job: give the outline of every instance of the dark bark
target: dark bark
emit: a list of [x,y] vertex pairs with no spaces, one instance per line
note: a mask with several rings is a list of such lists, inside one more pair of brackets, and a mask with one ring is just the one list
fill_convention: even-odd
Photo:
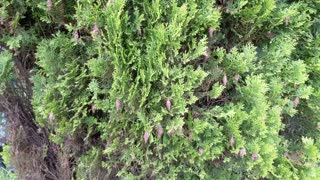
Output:
[[21,54],[23,55],[19,55],[20,58],[16,57],[13,58],[14,64],[14,69],[16,77],[12,82],[8,82],[3,94],[0,95],[0,112],[3,112],[11,127],[20,127],[23,129],[25,136],[23,144],[28,147],[24,147],[25,149],[34,150],[38,153],[42,153],[43,148],[47,148],[46,154],[44,156],[44,162],[39,163],[44,167],[41,167],[42,177],[45,177],[45,179],[53,179],[51,180],[59,179],[59,174],[57,170],[58,164],[57,158],[58,150],[57,146],[49,141],[49,135],[48,131],[46,127],[39,127],[35,120],[35,116],[33,111],[31,102],[32,94],[32,84],[30,80],[29,67],[23,66],[29,63],[23,62],[24,58],[21,58],[25,55]]

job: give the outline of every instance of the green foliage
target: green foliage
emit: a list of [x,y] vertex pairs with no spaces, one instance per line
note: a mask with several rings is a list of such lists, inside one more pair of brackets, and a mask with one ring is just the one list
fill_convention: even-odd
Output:
[[224,86],[217,84],[216,84],[212,86],[212,90],[209,92],[209,96],[212,98],[214,98],[214,99],[219,97],[223,91],[224,90]]
[[[320,4],[318,0],[291,1],[259,0],[218,1],[208,0],[195,1],[189,0],[174,0],[169,3],[163,0],[143,1],[128,0],[106,1],[100,0],[54,1],[51,8],[44,2],[30,0],[20,5],[6,1],[1,6],[0,20],[8,21],[19,27],[19,19],[11,9],[30,11],[35,22],[33,27],[20,29],[14,33],[7,32],[1,39],[11,51],[34,49],[36,60],[32,70],[33,96],[32,102],[37,124],[48,128],[51,140],[75,158],[76,164],[73,170],[80,179],[114,178],[135,179],[155,178],[176,179],[319,179],[319,169],[320,79],[320,18]],[[0,71],[7,79],[13,68],[12,54],[5,50],[0,55]],[[8,85],[1,81],[1,90]],[[54,30],[43,30],[42,27],[49,27]]]
[[9,145],[5,145],[2,147],[3,149],[2,153],[1,151],[1,156],[4,162],[4,164],[7,164],[5,165],[10,166],[12,164],[11,161],[10,157],[11,151],[11,147]]
[[4,169],[1,169],[0,172],[0,179],[9,180],[13,180],[18,179],[14,176],[15,175],[11,173]]
[[12,73],[13,67],[12,59],[12,55],[8,50],[1,52],[0,57],[0,93],[2,94],[4,89],[7,87],[7,83],[13,78],[14,74]]
[[[7,167],[11,167],[12,163],[11,162],[11,147],[8,145],[4,145],[3,147],[2,145],[3,151],[0,153],[3,160],[3,162]],[[14,173],[8,171],[7,169],[1,168],[0,171],[0,179],[12,180],[17,179]]]

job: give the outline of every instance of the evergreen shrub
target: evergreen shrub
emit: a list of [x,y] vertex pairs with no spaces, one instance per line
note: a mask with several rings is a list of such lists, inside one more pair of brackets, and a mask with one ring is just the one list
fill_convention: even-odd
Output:
[[20,60],[30,76],[32,91],[32,108],[36,124],[46,132],[51,143],[55,144],[62,153],[67,155],[73,177],[79,179],[106,179],[110,178],[133,179],[319,179],[320,133],[320,0],[170,0],[108,0],[55,0],[41,1],[37,0],[15,1],[3,0],[0,4],[1,41],[0,72],[1,93],[5,93],[7,88],[12,86],[13,79],[20,77],[15,69],[18,64],[14,59]]

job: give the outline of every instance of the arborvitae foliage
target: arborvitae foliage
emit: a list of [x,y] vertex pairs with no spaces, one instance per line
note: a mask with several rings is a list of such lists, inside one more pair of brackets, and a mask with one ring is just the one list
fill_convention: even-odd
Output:
[[[320,0],[256,0],[252,1],[244,0],[231,1],[225,0],[151,0],[108,0],[46,1],[29,0],[24,2],[4,0],[0,5],[1,43],[0,70],[1,96],[8,96],[16,86],[17,79],[25,77],[21,84],[32,89],[32,113],[39,130],[47,133],[51,145],[42,146],[45,158],[49,147],[54,147],[56,171],[61,171],[59,178],[94,179],[118,178],[123,179],[292,179],[320,179],[319,159],[320,101]],[[27,72],[24,77],[16,67],[22,68]],[[20,98],[30,98],[21,94]]]

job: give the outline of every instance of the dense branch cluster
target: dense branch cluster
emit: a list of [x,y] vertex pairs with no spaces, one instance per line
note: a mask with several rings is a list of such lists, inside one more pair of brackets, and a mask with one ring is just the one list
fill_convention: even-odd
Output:
[[[81,0],[15,1],[3,0],[0,4],[0,112],[5,113],[10,134],[4,155],[11,155],[10,162],[19,178],[46,179],[234,179],[316,179],[320,177],[320,141],[320,67],[320,0],[237,0],[173,0],[169,2],[165,0]],[[32,156],[33,166],[24,165]]]

